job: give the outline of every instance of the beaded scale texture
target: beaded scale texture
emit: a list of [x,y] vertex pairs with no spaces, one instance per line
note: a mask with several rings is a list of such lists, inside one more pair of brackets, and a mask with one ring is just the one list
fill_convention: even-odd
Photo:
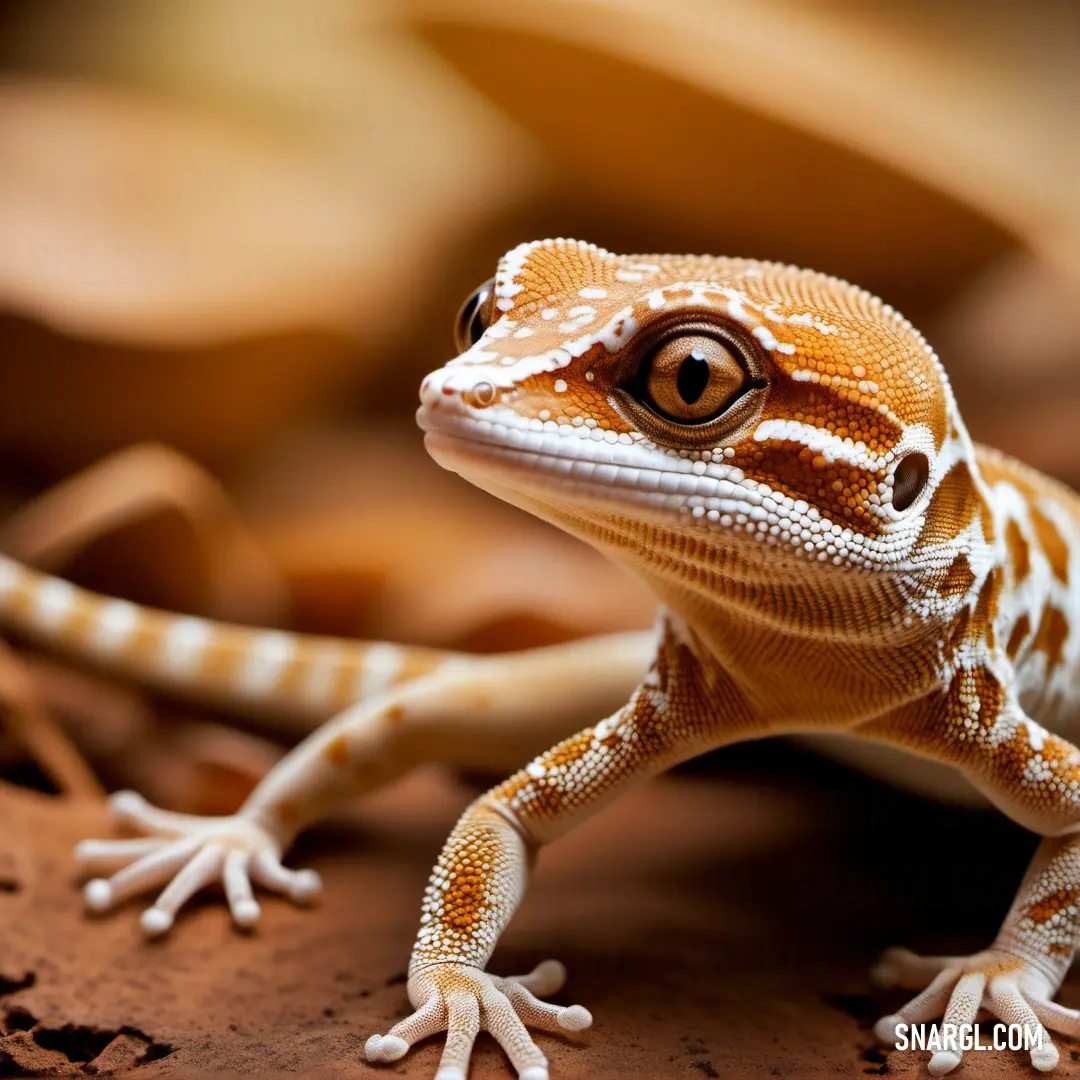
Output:
[[[887,1042],[899,1023],[972,1023],[978,1010],[1044,1031],[1031,1063],[1050,1070],[1060,1056],[1041,1025],[1080,1037],[1080,1014],[1052,1002],[1076,949],[1080,876],[1080,753],[1073,744],[1080,668],[1080,499],[1066,488],[969,439],[940,360],[905,318],[866,291],[817,272],[737,258],[613,255],[590,244],[562,239],[523,244],[509,252],[467,316],[462,354],[423,381],[419,420],[435,460],[483,488],[585,539],[647,581],[662,605],[655,633],[619,635],[490,659],[219,626],[98,597],[0,559],[0,618],[25,634],[118,671],[208,700],[335,717],[272,770],[234,818],[202,819],[160,812],[129,792],[113,797],[116,815],[148,834],[142,841],[85,841],[77,854],[88,870],[128,864],[86,885],[89,906],[102,911],[136,892],[166,886],[142,920],[147,933],[163,933],[195,890],[221,879],[235,921],[248,926],[259,917],[252,880],[301,901],[319,888],[316,876],[282,866],[282,854],[297,832],[343,797],[374,788],[422,760],[526,766],[473,803],[451,834],[428,883],[407,986],[414,1013],[365,1047],[369,1061],[395,1061],[418,1039],[446,1032],[438,1080],[462,1080],[477,1032],[490,1030],[524,1080],[546,1080],[549,1064],[528,1028],[578,1030],[592,1022],[585,1008],[547,1004],[566,974],[554,960],[523,976],[500,978],[484,970],[524,891],[533,855],[635,784],[707,749],[766,735],[828,731],[890,745],[947,765],[1009,816],[1044,837],[996,940],[973,957],[925,957],[890,949],[875,970],[879,979],[921,992],[875,1030]],[[929,1059],[937,1076],[959,1064],[959,1052],[943,1048]]]

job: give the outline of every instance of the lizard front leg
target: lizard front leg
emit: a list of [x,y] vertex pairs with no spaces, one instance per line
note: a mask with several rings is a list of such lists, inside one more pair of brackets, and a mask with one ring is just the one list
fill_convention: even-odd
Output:
[[655,651],[655,633],[617,635],[496,657],[454,658],[426,676],[389,689],[350,708],[311,735],[269,772],[235,816],[211,819],[170,813],[151,806],[133,792],[120,792],[110,800],[115,818],[148,835],[138,840],[88,840],[77,846],[76,857],[88,873],[112,873],[87,882],[84,895],[90,909],[105,912],[131,896],[167,885],[141,921],[145,933],[157,935],[169,930],[178,911],[198,889],[221,879],[235,923],[250,927],[260,916],[250,880],[299,902],[316,894],[320,881],[311,871],[291,871],[282,865],[283,853],[302,829],[345,798],[377,788],[423,761],[438,761],[470,768],[506,771],[579,726],[588,710],[614,707],[637,683]]
[[368,1061],[396,1061],[418,1040],[445,1030],[447,1038],[436,1080],[464,1080],[476,1034],[485,1029],[497,1039],[523,1080],[547,1080],[547,1060],[526,1028],[578,1030],[592,1021],[585,1009],[558,1007],[536,998],[537,981],[547,981],[552,991],[561,983],[561,966],[549,961],[526,979],[502,979],[484,970],[499,939],[524,893],[530,859],[540,846],[556,839],[634,785],[703,749],[762,733],[736,691],[721,673],[704,674],[688,649],[665,638],[654,667],[624,708],[600,723],[560,743],[470,806],[452,833],[432,873],[422,906],[421,924],[409,967],[408,996],[416,1011],[383,1035],[372,1035],[366,1046]]
[[[1051,1001],[1071,963],[1080,928],[1080,750],[1047,731],[1025,715],[988,669],[960,673],[940,698],[932,698],[862,727],[859,733],[903,745],[922,754],[956,765],[987,797],[1017,821],[1050,837],[1041,844],[999,934],[987,950],[969,957],[920,957],[905,950],[889,950],[874,971],[882,984],[926,988],[896,1014],[883,1018],[874,1030],[883,1041],[893,1042],[898,1023],[917,1024],[942,1016],[946,1025],[971,1025],[982,1007],[1007,1024],[1024,1024],[1038,1045],[1029,1051],[1034,1067],[1046,1071],[1058,1064],[1059,1056],[1045,1027],[1080,1036],[1080,1015]],[[935,1051],[928,1066],[932,1075],[943,1075],[961,1063],[960,1045]]]

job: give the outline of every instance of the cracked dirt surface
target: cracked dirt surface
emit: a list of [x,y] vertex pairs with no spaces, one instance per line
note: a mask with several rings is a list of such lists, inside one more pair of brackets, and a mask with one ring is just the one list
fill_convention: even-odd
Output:
[[[876,1048],[868,1027],[903,996],[873,991],[865,972],[881,947],[899,942],[926,951],[972,950],[993,934],[1033,845],[1032,838],[992,814],[944,808],[896,793],[781,743],[735,750],[634,793],[544,854],[525,903],[495,956],[494,970],[518,972],[551,955],[567,963],[571,980],[560,999],[588,1005],[597,1024],[579,1040],[540,1036],[556,1078],[655,1077],[926,1077],[921,1056]],[[107,834],[101,811],[4,785],[0,794],[0,1076],[135,1073],[140,1079],[237,1074],[431,1077],[439,1055],[436,1039],[394,1066],[376,1071],[361,1060],[363,1041],[405,1013],[404,974],[424,880],[442,839],[473,790],[437,770],[424,769],[303,839],[289,861],[318,868],[325,880],[324,898],[314,911],[267,899],[260,928],[248,936],[231,930],[221,904],[211,896],[183,916],[166,942],[146,943],[138,936],[135,904],[109,917],[88,919],[72,882],[70,847],[81,836]],[[962,1075],[990,1078],[1032,1076],[1021,1054],[979,1053],[966,1058]],[[482,1035],[475,1054],[473,1080],[511,1076],[497,1045]],[[1080,1067],[1080,1045],[1061,1040],[1063,1075]],[[1080,985],[1074,977],[1060,998],[1080,1005]]]

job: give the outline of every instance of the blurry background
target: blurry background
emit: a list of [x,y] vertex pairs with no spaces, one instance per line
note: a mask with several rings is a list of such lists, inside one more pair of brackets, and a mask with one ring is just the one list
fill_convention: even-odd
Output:
[[[419,379],[450,356],[452,319],[460,301],[520,239],[571,234],[619,251],[703,251],[788,260],[842,275],[880,293],[921,327],[946,361],[972,432],[1069,481],[1080,482],[1080,139],[1080,9],[1071,3],[789,0],[303,0],[2,0],[0,25],[0,547],[92,586],[159,605],[245,621],[465,648],[510,648],[649,621],[650,601],[582,547],[478,493],[427,463],[412,418]],[[119,699],[109,685],[28,659],[43,695],[95,761],[150,723],[142,699]],[[255,774],[266,765],[253,748],[207,739],[204,725],[191,754]],[[189,786],[108,771],[108,782],[157,783],[159,799],[198,803]]]
[[[880,293],[922,328],[945,360],[973,434],[1080,484],[1080,6],[1072,0],[897,0],[0,0],[0,549],[92,587],[173,609],[246,622],[471,649],[515,648],[650,621],[650,598],[584,547],[480,493],[428,462],[412,418],[421,377],[449,357],[455,309],[509,246],[546,235],[578,236],[622,252],[697,251],[788,260],[844,276]],[[962,813],[891,791],[787,743],[734,747],[686,773],[647,786],[554,847],[499,951],[504,971],[560,955],[601,1025],[585,1049],[548,1039],[560,1076],[925,1076],[921,1055],[881,1052],[868,1027],[904,999],[869,995],[868,964],[888,943],[953,954],[981,948],[992,935],[1034,841],[999,815]],[[119,1072],[138,1065],[141,1079],[262,1072],[366,1078],[361,1040],[402,1014],[405,959],[429,862],[475,788],[435,768],[421,771],[307,836],[291,859],[324,873],[325,901],[317,915],[268,901],[259,935],[232,934],[218,902],[196,905],[166,944],[138,947],[133,909],[89,924],[70,880],[74,840],[109,832],[102,809],[82,799],[42,797],[28,787],[85,796],[127,785],[176,810],[228,813],[300,732],[271,731],[145,694],[10,643],[0,643],[0,1074]],[[1021,1056],[982,1054],[964,1067],[988,1078],[1024,1075]],[[509,1076],[495,1043],[480,1037],[476,1077]],[[396,1067],[415,1077],[434,1074],[437,1038]]]

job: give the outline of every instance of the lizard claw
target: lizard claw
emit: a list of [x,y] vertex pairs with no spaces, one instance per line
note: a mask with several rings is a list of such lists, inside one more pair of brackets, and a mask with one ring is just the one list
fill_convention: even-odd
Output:
[[91,873],[112,873],[109,877],[97,876],[86,882],[83,892],[86,908],[97,913],[110,910],[129,898],[165,885],[155,903],[140,916],[140,924],[147,937],[161,936],[171,928],[178,910],[198,891],[216,881],[222,882],[234,924],[245,929],[256,924],[262,911],[253,894],[252,881],[302,904],[314,898],[322,888],[318,876],[311,870],[294,871],[282,866],[280,846],[264,828],[240,815],[213,819],[167,812],[152,806],[134,792],[115,793],[109,803],[113,819],[147,834],[135,840],[84,840],[75,847],[75,859],[81,868]]
[[482,1030],[490,1032],[503,1047],[521,1080],[548,1080],[548,1061],[529,1033],[526,1025],[542,1030],[570,1032],[583,1030],[592,1024],[592,1016],[583,1006],[554,1006],[535,995],[555,993],[565,981],[565,970],[559,962],[548,960],[526,975],[498,978],[467,964],[443,963],[422,968],[409,977],[409,999],[416,1008],[411,1015],[394,1026],[387,1035],[371,1035],[364,1048],[368,1062],[397,1062],[415,1042],[445,1030],[447,1043],[434,1080],[465,1080],[475,1036]]
[[[981,1007],[999,1020],[1009,1025],[1023,1025],[1035,1044],[1029,1051],[1032,1065],[1039,1071],[1050,1071],[1058,1064],[1059,1054],[1045,1026],[1073,1035],[1080,1034],[1080,1013],[1058,1005],[1051,1000],[1056,988],[1046,974],[1029,960],[998,947],[967,957],[923,957],[904,949],[888,949],[872,970],[872,978],[881,986],[926,987],[894,1014],[881,1018],[874,1027],[875,1036],[883,1043],[895,1045],[899,1025],[918,1025],[943,1016],[943,1025],[957,1025],[956,1030],[972,1026]],[[928,1070],[932,1076],[944,1076],[962,1062],[963,1046],[955,1045],[937,1050],[929,1061]]]

